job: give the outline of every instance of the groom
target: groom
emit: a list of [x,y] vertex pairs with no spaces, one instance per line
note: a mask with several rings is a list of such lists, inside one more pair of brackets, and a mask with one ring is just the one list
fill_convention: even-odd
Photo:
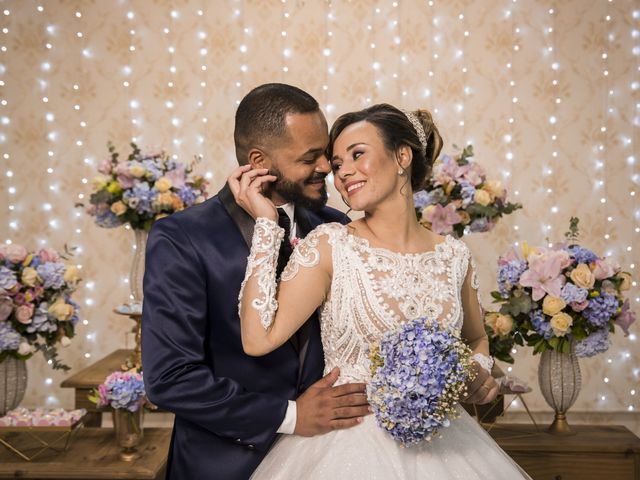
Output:
[[[317,317],[312,317],[289,342],[267,356],[251,357],[244,354],[241,343],[238,298],[247,263],[254,221],[235,201],[227,184],[217,195],[205,202],[156,222],[150,234],[147,246],[142,329],[142,355],[145,385],[150,400],[161,408],[174,413],[175,418],[167,469],[167,479],[247,479],[262,460],[279,432],[309,436],[356,425],[361,417],[368,414],[364,384],[349,384],[333,387],[338,375],[337,370],[322,378],[323,356]],[[349,219],[338,211],[325,206],[327,198],[325,179],[331,168],[324,152],[328,142],[327,123],[315,99],[297,87],[281,84],[265,84],[251,91],[242,101],[237,110],[234,137],[238,162],[246,170],[253,166],[267,167],[278,177],[270,194],[275,204],[282,205],[281,219],[291,239],[303,237],[318,224],[337,221],[346,223]],[[284,242],[280,251],[291,251],[290,243]]]

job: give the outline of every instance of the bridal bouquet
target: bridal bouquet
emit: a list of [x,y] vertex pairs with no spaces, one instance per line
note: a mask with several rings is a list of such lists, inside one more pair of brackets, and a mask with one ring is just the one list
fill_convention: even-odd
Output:
[[207,196],[207,182],[202,176],[192,174],[195,161],[188,164],[178,163],[163,151],[143,153],[135,143],[130,144],[133,150],[125,160],[121,160],[113,145],[108,143],[110,157],[103,162],[98,169],[101,175],[95,177],[92,182],[93,190],[87,212],[94,217],[97,224],[102,227],[111,228],[128,223],[134,229],[150,230],[152,223],[156,220],[204,200]]
[[131,412],[137,412],[146,402],[146,397],[143,380],[142,373],[131,371],[126,372],[116,371],[106,377],[105,381],[97,387],[99,388],[88,398],[100,408],[109,407],[116,409],[122,409]]
[[78,318],[79,306],[70,297],[80,281],[79,270],[74,266],[65,264],[61,255],[52,249],[46,248],[36,252],[30,252],[22,245],[12,244],[0,246],[0,364],[8,355],[20,359],[28,359],[37,351],[41,351],[54,369],[69,370],[69,367],[58,360],[57,344],[69,346]]
[[437,323],[420,318],[402,324],[397,330],[390,331],[370,347],[369,355],[372,378],[368,385],[368,397],[379,426],[388,431],[393,438],[405,446],[431,440],[440,428],[448,427],[450,420],[458,417],[457,402],[466,395],[466,381],[471,377],[472,367],[471,351],[458,337]]
[[570,231],[565,234],[567,241],[549,248],[539,247],[533,248],[524,243],[520,252],[513,249],[498,260],[498,290],[491,293],[495,302],[501,304],[500,312],[488,312],[484,318],[493,335],[498,337],[503,344],[505,358],[498,356],[501,360],[514,361],[508,352],[514,344],[534,346],[534,354],[550,349],[569,352],[573,341],[577,357],[590,357],[608,350],[610,343],[609,336],[618,325],[627,336],[629,327],[635,320],[635,313],[630,310],[629,300],[624,298],[624,292],[630,289],[631,277],[629,273],[621,271],[620,267],[596,255],[593,251],[578,244],[578,218],[571,218]]
[[507,190],[501,185],[500,181],[487,179],[485,171],[479,164],[473,161],[473,148],[470,144],[456,158],[445,154],[434,166],[432,175],[425,189],[414,194],[414,203],[419,221],[438,234],[451,234],[458,238],[469,233],[491,231],[501,217],[523,207],[521,204],[507,202]]

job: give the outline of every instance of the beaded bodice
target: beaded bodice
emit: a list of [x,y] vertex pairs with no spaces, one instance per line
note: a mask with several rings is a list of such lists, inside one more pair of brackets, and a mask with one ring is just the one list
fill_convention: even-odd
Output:
[[[350,234],[347,227],[339,224],[327,224],[319,226],[313,235],[326,235],[332,248],[333,277],[330,294],[321,310],[321,325],[322,339],[325,355],[325,373],[337,366],[341,371],[340,382],[362,381],[368,379],[367,358],[367,347],[385,332],[402,322],[420,317],[436,318],[442,324],[458,332],[462,328],[463,314],[460,293],[467,271],[470,259],[469,251],[464,243],[449,236],[432,251],[413,254],[396,253],[382,248],[371,247],[367,240]],[[473,278],[473,287],[477,289],[477,279]]]

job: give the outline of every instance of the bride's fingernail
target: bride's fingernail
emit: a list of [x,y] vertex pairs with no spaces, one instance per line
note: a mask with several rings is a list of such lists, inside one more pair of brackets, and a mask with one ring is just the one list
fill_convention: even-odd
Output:
[[357,420],[358,423],[362,423],[363,422],[363,418],[361,417],[360,416]]

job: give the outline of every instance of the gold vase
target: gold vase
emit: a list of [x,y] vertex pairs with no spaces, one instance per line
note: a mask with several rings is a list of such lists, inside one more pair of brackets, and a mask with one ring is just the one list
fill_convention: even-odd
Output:
[[576,433],[571,430],[566,418],[566,414],[577,398],[581,387],[581,374],[578,360],[575,354],[573,341],[571,343],[571,349],[569,353],[564,353],[554,350],[546,350],[542,352],[538,372],[538,379],[541,392],[546,402],[555,412],[555,417],[547,432],[556,435],[572,435]]
[[135,412],[131,412],[125,409],[112,409],[113,423],[117,442],[121,450],[119,454],[119,458],[124,461],[132,461],[140,457],[137,447],[143,439],[143,408],[141,407]]

